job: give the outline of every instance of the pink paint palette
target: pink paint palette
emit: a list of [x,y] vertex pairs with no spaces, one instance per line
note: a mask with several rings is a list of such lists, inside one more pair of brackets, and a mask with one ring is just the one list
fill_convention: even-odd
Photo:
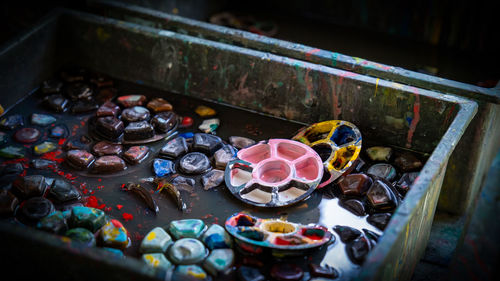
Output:
[[226,185],[234,196],[246,203],[263,207],[277,207],[290,205],[306,198],[313,192],[318,185],[323,175],[323,163],[318,154],[308,146],[299,142],[285,139],[271,139],[240,150],[237,154],[237,158],[229,163],[226,168],[225,175]]
[[255,217],[245,213],[237,213],[227,219],[225,225],[226,229],[235,239],[237,245],[247,252],[258,254],[262,253],[267,249],[271,249],[273,254],[282,256],[283,255],[303,254],[304,250],[316,248],[321,246],[335,238],[327,228],[323,226],[314,224],[304,225],[279,219],[263,219]]

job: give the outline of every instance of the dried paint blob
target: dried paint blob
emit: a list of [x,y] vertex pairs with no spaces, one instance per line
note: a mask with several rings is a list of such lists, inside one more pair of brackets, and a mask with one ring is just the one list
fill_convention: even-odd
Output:
[[120,112],[120,107],[114,103],[109,101],[107,101],[98,108],[96,114],[97,117],[104,117],[109,116],[116,117]]
[[148,122],[146,121],[141,121],[137,122],[131,122],[124,130],[124,139],[127,141],[132,141],[143,140],[151,138],[155,135],[153,126]]
[[67,163],[72,167],[79,170],[83,170],[86,169],[94,162],[95,158],[92,154],[84,150],[71,150],[67,152],[66,159]]
[[56,118],[50,115],[34,113],[31,116],[31,123],[35,125],[44,126],[46,126],[56,122],[57,120]]
[[106,141],[100,141],[93,146],[93,151],[97,156],[110,155],[118,155],[122,153],[123,149],[122,145],[113,143]]
[[24,151],[25,151],[24,147],[20,146],[8,146],[0,148],[0,157],[9,158],[14,158],[12,159],[19,158],[23,158],[25,155]]
[[141,121],[149,119],[150,115],[150,114],[149,110],[144,107],[140,106],[135,106],[128,108],[124,109],[120,118],[124,121],[130,122],[134,122]]
[[206,155],[202,153],[196,152],[191,152],[182,157],[179,162],[179,166],[181,171],[188,174],[201,174],[206,172],[211,169],[210,161]]
[[129,163],[133,164],[137,164],[143,161],[147,156],[149,152],[149,147],[145,146],[133,146],[128,149],[128,150],[124,152],[123,156]]
[[183,116],[180,126],[182,128],[187,128],[192,126],[194,122],[194,121],[191,117],[187,116],[185,116],[184,118]]
[[208,119],[203,121],[201,125],[198,127],[202,132],[207,133],[211,133],[215,132],[218,127],[219,127],[220,121],[218,118],[211,118],[213,119]]
[[199,116],[204,117],[210,117],[215,115],[216,113],[216,111],[208,106],[200,105],[195,110],[195,111]]
[[95,173],[114,173],[125,170],[127,166],[126,165],[125,161],[121,158],[117,156],[113,155],[105,155],[107,156],[102,156],[97,158],[94,163],[92,167],[92,172]]
[[121,96],[117,98],[117,102],[124,107],[141,106],[145,103],[146,99],[147,98],[143,95],[129,95],[125,96]]
[[38,129],[34,128],[22,128],[17,131],[14,135],[14,139],[18,142],[23,143],[31,143],[35,142],[40,138],[41,134],[41,133]]
[[23,126],[24,125],[24,121],[23,116],[19,114],[14,114],[16,115],[11,115],[0,119],[0,128],[7,129],[11,130],[17,127]]
[[67,134],[67,130],[65,126],[60,125],[53,127],[50,131],[50,137],[55,138],[64,138]]
[[171,104],[162,98],[155,98],[153,99],[147,103],[147,108],[156,113],[173,110],[173,108]]
[[43,142],[34,146],[33,150],[36,155],[41,155],[50,152],[54,151],[57,149],[57,145],[55,143],[47,141]]

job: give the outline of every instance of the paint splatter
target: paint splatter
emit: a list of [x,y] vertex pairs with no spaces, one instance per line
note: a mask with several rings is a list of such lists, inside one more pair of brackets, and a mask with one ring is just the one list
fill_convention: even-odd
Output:
[[[330,78],[330,82],[332,98],[333,108],[333,115],[335,120],[339,119],[339,117],[341,113],[341,107],[339,103],[339,96],[337,93],[337,85],[335,82],[333,77],[331,75]],[[339,83],[341,83],[342,80],[339,79]]]
[[95,196],[92,195],[88,197],[85,206],[100,209],[104,209],[106,205],[102,203],[103,204],[99,204],[98,200],[99,199]]
[[310,60],[312,54],[314,54],[320,51],[320,49],[312,49],[308,51],[305,54],[306,59],[309,60]]
[[133,219],[133,215],[128,213],[123,213],[122,216],[123,219],[127,222]]
[[420,99],[418,94],[415,94],[415,101],[413,107],[413,111],[414,115],[412,120],[408,131],[406,147],[409,148],[411,147],[412,139],[418,123],[420,119]]

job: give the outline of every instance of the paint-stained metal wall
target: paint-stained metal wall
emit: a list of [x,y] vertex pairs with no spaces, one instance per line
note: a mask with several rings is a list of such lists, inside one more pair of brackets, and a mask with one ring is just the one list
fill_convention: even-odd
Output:
[[[404,147],[431,154],[422,171],[391,221],[379,243],[370,254],[359,278],[365,280],[384,278],[399,280],[409,277],[421,253],[414,250],[425,248],[443,176],[449,157],[477,109],[477,104],[468,100],[418,88],[268,53],[257,51],[121,21],[77,12],[64,11],[46,21],[22,40],[16,42],[1,52],[0,62],[12,62],[32,57],[32,43],[41,49],[43,60],[25,60],[23,67],[10,69],[3,68],[0,77],[0,91],[19,99],[26,94],[21,86],[8,83],[7,79],[28,79],[27,87],[46,78],[42,71],[53,71],[35,66],[47,59],[54,68],[66,63],[74,63],[123,79],[186,95],[200,97],[243,107],[263,113],[307,123],[334,118],[349,119],[358,126],[366,140]],[[125,265],[106,259],[109,264],[106,280],[122,280],[123,275],[116,272],[122,266],[127,266],[125,271],[143,272],[143,268],[131,263]],[[86,272],[85,259],[99,260],[100,256],[83,257],[69,248],[74,255],[65,255],[69,263],[83,265],[72,270]],[[71,247],[71,245],[50,242],[53,237],[45,236],[47,247]],[[387,269],[386,262],[399,262],[397,267]],[[0,232],[11,234],[13,230],[5,231],[6,225],[0,224]],[[33,255],[50,253],[44,252],[32,252]]]
[[[421,88],[467,97],[478,101],[480,109],[452,157],[444,181],[443,188],[438,205],[438,209],[456,215],[465,215],[474,203],[494,153],[500,149],[500,143],[495,136],[500,135],[500,126],[496,126],[499,117],[500,88],[490,89],[415,72],[362,59],[298,44],[261,36],[241,31],[213,25],[140,7],[124,5],[113,1],[94,1],[93,5],[98,12],[117,18],[138,23],[142,25],[160,28],[194,36],[268,52],[349,71],[356,73],[384,79]],[[387,129],[389,134],[393,128],[408,128],[407,139],[411,140],[415,129],[419,121],[419,110],[414,106],[413,114],[409,109],[405,115],[396,115],[389,113],[382,122],[382,130]],[[452,118],[456,110],[441,108],[436,111],[447,119]],[[334,106],[333,117],[354,118],[348,115],[341,116],[340,106]],[[339,99],[338,95],[332,92],[332,102],[338,105],[346,101]],[[312,81],[319,87],[324,87],[324,83],[320,81]],[[375,91],[380,94],[384,91]],[[383,110],[388,109],[382,106]]]

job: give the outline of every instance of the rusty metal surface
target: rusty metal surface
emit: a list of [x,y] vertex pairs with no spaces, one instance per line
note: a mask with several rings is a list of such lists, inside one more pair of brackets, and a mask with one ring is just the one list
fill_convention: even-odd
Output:
[[[356,124],[368,142],[404,147],[431,155],[402,205],[398,208],[378,245],[373,250],[360,270],[359,280],[407,280],[426,245],[444,174],[449,158],[477,110],[477,104],[466,99],[308,62],[181,34],[79,12],[61,10],[49,17],[36,29],[0,52],[1,77],[0,91],[16,97],[5,104],[21,98],[27,93],[22,86],[9,83],[10,79],[28,79],[33,84],[40,83],[45,77],[37,61],[29,61],[32,51],[28,45],[35,39],[42,56],[50,61],[53,68],[69,62],[101,71],[112,76],[176,93],[212,100],[280,118],[306,123],[342,118]],[[137,265],[122,265],[113,263],[108,272],[110,279],[118,279],[119,275],[113,275],[117,268],[127,266],[129,270],[143,272]],[[11,69],[5,66],[18,60],[26,60],[22,67]],[[81,257],[69,255],[67,260],[74,263]],[[51,245],[57,248],[67,245]],[[44,237],[48,241],[56,238]],[[51,71],[50,66],[43,71]]]

